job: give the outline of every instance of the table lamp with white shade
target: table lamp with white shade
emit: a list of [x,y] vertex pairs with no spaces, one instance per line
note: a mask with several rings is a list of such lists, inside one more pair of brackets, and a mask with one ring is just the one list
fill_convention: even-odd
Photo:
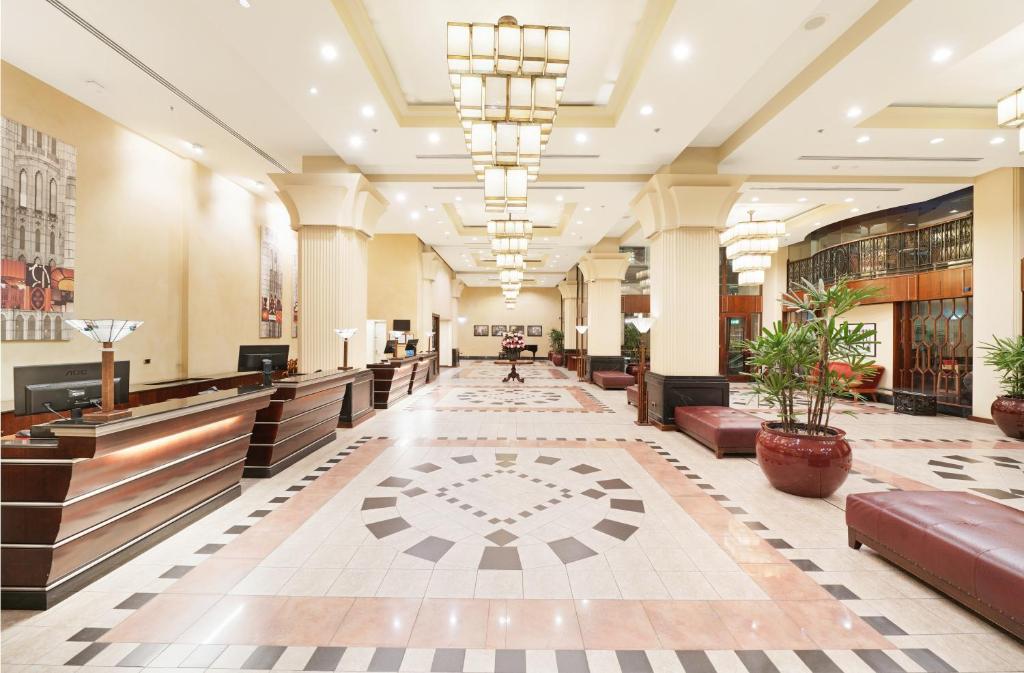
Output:
[[585,347],[582,345],[585,341],[585,336],[590,326],[583,324],[576,326],[576,329],[581,338],[580,342],[577,349],[577,369],[578,381],[584,381],[585,367],[584,361],[585,357]]
[[101,404],[100,411],[90,415],[91,420],[107,421],[130,416],[132,412],[125,410],[114,410],[114,356],[113,343],[121,340],[133,332],[144,323],[142,321],[111,319],[68,319],[65,324],[77,330],[84,335],[101,344],[102,349],[101,366]]
[[348,349],[349,339],[353,337],[357,331],[357,328],[336,328],[335,331],[338,336],[343,339],[343,365],[338,369],[347,370],[352,369],[348,365]]

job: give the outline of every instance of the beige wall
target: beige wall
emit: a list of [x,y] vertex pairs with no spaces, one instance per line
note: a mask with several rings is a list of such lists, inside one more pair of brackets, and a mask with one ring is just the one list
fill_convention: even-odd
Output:
[[412,330],[417,336],[429,330],[429,326],[422,328],[420,315],[422,284],[421,244],[417,236],[409,234],[378,234],[368,242],[368,276],[367,291],[369,320],[386,320],[389,332],[394,319],[409,319],[412,324]]
[[459,315],[466,317],[466,323],[457,325],[460,354],[464,356],[495,356],[500,349],[499,339],[495,337],[473,337],[473,324],[502,324],[543,325],[543,337],[526,337],[526,344],[539,344],[538,355],[544,357],[548,351],[548,335],[550,328],[558,329],[561,309],[561,295],[556,288],[523,289],[520,293],[516,310],[509,310],[505,307],[503,295],[497,287],[465,287],[459,302]]
[[894,331],[893,312],[894,308],[892,303],[858,306],[842,317],[846,323],[874,323],[877,334],[876,354],[874,359],[877,364],[885,368],[879,387],[890,388],[893,379],[894,347],[893,339]]
[[[273,217],[269,203],[206,169],[147,140],[7,63],[2,63],[2,114],[59,138],[77,147],[76,270],[76,317],[118,317],[144,320],[144,326],[117,346],[118,358],[131,359],[133,383],[234,370],[238,344],[258,342],[258,304],[259,221]],[[99,360],[99,347],[77,334],[70,341],[51,343],[7,342],[2,345],[2,400],[12,400],[12,366]],[[285,259],[285,299],[291,302],[290,259]]]

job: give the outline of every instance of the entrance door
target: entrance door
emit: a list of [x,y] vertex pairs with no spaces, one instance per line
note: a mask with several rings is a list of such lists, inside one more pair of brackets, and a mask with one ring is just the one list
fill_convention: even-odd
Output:
[[760,313],[755,314],[722,314],[721,319],[721,326],[720,373],[731,381],[741,382],[749,381],[749,377],[743,375],[746,370],[746,356],[742,345],[755,330],[759,331]]
[[439,352],[442,350],[441,345],[441,339],[440,318],[438,314],[432,314],[432,326],[431,328],[434,334],[432,344],[433,350]]

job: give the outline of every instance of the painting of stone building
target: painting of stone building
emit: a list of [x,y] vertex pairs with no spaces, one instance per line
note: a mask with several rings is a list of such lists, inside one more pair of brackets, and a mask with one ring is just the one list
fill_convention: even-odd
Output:
[[0,340],[47,341],[69,339],[71,333],[63,324],[73,314],[75,277],[76,149],[69,144],[4,116],[2,120],[0,192],[0,251],[2,255],[2,298],[0,302]]
[[280,338],[283,333],[282,327],[284,314],[283,291],[283,271],[282,262],[285,252],[281,234],[269,225],[263,224],[261,231],[260,290],[260,328],[259,337],[264,338]]

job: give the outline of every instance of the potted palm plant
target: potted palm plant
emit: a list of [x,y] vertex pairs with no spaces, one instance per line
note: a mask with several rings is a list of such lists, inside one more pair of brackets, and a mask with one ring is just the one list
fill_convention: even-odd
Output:
[[[852,288],[842,279],[831,286],[804,280],[796,284],[795,292],[782,296],[783,305],[799,312],[800,322],[784,325],[780,321],[762,331],[759,337],[744,344],[751,354],[750,363],[754,391],[779,412],[778,420],[764,422],[756,440],[756,452],[759,465],[774,488],[791,494],[808,497],[828,497],[845,481],[852,464],[852,453],[843,430],[831,426],[833,405],[837,396],[859,397],[852,387],[860,378],[873,372],[874,363],[864,355],[875,341],[875,332],[856,323],[847,323],[839,318],[879,291],[873,287]],[[840,373],[829,366],[833,363],[845,364],[849,371]]]
[[1003,394],[995,399],[991,406],[991,417],[1003,433],[1010,437],[1020,439],[1024,438],[1024,336],[1005,338],[992,336],[993,343],[984,343],[979,347],[987,352],[983,361],[999,374]]
[[561,330],[555,329],[549,329],[549,341],[551,360],[555,366],[561,366],[563,362],[564,340],[564,334]]

